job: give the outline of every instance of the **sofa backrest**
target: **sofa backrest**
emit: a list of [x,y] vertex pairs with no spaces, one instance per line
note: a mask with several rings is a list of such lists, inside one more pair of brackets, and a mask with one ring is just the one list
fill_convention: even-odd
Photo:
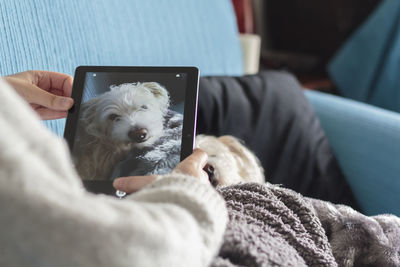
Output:
[[399,88],[400,80],[400,66],[399,62],[400,54],[400,1],[385,0],[378,6],[374,12],[353,34],[344,44],[331,61],[328,67],[328,72],[343,96],[375,105],[393,111],[400,112],[400,92]]
[[[0,76],[31,69],[49,70],[73,74],[75,68],[80,65],[188,65],[197,66],[203,75],[242,75],[242,58],[234,13],[230,0],[145,0],[83,0],[17,0],[2,0],[0,4]],[[65,120],[45,123],[62,136]]]

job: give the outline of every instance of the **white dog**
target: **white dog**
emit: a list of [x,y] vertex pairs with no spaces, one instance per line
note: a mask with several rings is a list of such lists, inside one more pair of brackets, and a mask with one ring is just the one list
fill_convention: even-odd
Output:
[[222,136],[218,138],[213,136],[199,135],[196,138],[196,146],[206,152],[208,156],[208,163],[206,167],[206,171],[209,175],[210,181],[214,186],[219,185],[230,185],[245,182],[265,183],[264,171],[257,157],[235,137],[231,136]]
[[113,168],[116,163],[121,161],[132,149],[136,148],[140,149],[151,146],[154,143],[163,135],[164,121],[164,116],[167,114],[169,105],[169,95],[166,89],[156,82],[147,82],[145,83],[128,83],[111,86],[109,91],[82,104],[80,114],[76,139],[73,150],[74,159],[78,172],[84,180],[88,180],[97,179],[105,180],[109,179]]
[[180,114],[169,109],[167,113],[164,117],[164,128],[162,136],[150,146],[139,148],[133,148],[127,155],[124,160],[118,163],[113,170],[111,177],[112,180],[119,177],[126,176],[162,174],[166,174],[171,172],[175,166],[179,164],[180,160],[182,138],[183,116]]

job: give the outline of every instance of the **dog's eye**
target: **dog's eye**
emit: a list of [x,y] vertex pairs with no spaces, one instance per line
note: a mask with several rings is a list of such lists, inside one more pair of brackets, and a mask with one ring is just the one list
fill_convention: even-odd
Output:
[[142,104],[141,109],[148,109],[148,106],[147,105],[143,105]]
[[109,119],[112,121],[118,121],[120,118],[120,116],[116,114],[111,114],[108,116],[108,120]]

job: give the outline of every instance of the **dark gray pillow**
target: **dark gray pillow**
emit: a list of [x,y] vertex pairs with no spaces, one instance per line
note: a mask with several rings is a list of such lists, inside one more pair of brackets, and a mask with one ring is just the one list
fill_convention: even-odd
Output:
[[236,77],[219,76],[215,77],[201,77],[200,82],[199,103],[197,129],[197,134],[206,134],[219,136],[228,134],[242,139],[245,143],[259,158],[265,170],[267,181],[290,188],[306,196],[349,205],[356,209],[360,209],[349,187],[317,118],[300,85],[294,77],[286,72],[265,71],[255,75]]

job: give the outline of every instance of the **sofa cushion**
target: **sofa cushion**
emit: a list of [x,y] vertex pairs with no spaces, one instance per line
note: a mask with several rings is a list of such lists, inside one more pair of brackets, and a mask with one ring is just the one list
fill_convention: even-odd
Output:
[[265,170],[267,181],[290,188],[307,196],[349,205],[359,209],[349,186],[337,162],[323,130],[310,104],[305,97],[300,85],[292,75],[280,72],[266,71],[256,75],[236,77],[223,76],[219,77],[202,77],[200,83],[199,104],[197,130],[199,134],[223,135],[228,134],[238,137],[258,156]]
[[[242,58],[234,13],[230,0],[179,0],[169,1],[147,0],[115,0],[111,1],[79,0],[19,0],[21,1],[5,0],[0,2],[0,60],[0,76],[31,69],[50,70],[72,74],[78,65],[184,65],[197,66],[203,74],[236,75],[242,74]],[[64,121],[46,123],[62,136]]]

